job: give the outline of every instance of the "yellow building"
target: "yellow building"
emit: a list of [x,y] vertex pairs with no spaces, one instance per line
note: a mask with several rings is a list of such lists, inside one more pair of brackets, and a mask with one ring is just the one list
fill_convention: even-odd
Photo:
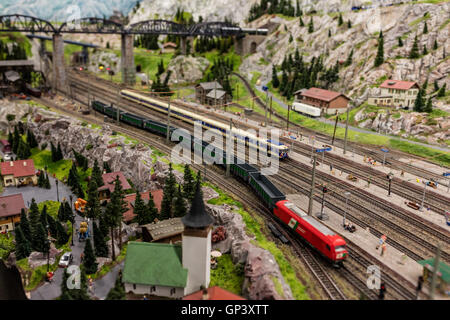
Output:
[[418,94],[419,88],[418,84],[415,82],[395,80],[386,80],[380,85],[381,93],[378,95],[369,97],[368,102],[370,105],[383,106],[411,109],[413,108],[417,94]]
[[28,160],[23,160],[9,161],[0,163],[0,173],[3,178],[3,183],[5,187],[12,186],[16,186],[16,187],[30,184],[37,185],[37,177],[35,168],[33,160],[27,159]]

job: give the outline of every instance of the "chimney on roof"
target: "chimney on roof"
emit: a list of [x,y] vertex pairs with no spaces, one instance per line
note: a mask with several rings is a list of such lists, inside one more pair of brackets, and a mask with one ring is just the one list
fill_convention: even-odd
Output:
[[13,161],[10,161],[10,166],[13,167],[14,165]]
[[27,166],[27,162],[25,160],[23,163],[24,168],[25,167]]

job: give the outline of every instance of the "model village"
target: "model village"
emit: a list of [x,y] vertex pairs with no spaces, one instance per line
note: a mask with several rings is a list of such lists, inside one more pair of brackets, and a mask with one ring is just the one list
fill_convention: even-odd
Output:
[[[87,4],[82,18],[70,21],[38,11],[21,12],[22,0],[18,6],[0,4],[0,60],[0,300],[448,300],[450,296],[450,161],[449,38],[448,1],[351,1],[335,1],[325,8],[324,2],[269,0],[240,1],[211,14],[211,7],[192,2],[192,8],[178,8],[173,1],[135,1],[127,7],[100,15]],[[212,144],[221,139],[234,143],[231,150]],[[243,155],[234,153],[235,144],[247,150]],[[277,163],[276,172],[266,174],[269,164]],[[106,13],[108,0],[97,2]],[[202,161],[194,161],[198,151]]]

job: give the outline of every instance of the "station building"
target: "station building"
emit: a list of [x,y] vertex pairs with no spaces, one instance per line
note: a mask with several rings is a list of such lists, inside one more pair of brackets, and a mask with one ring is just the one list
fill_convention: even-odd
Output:
[[294,93],[296,102],[320,108],[322,110],[322,114],[328,114],[333,115],[337,112],[342,113],[346,112],[348,104],[351,99],[341,93],[318,88],[313,87],[307,90],[302,89]]
[[380,86],[380,94],[369,97],[368,102],[370,105],[391,107],[404,108],[410,109],[414,107],[416,97],[420,88],[416,82],[395,80],[385,80]]

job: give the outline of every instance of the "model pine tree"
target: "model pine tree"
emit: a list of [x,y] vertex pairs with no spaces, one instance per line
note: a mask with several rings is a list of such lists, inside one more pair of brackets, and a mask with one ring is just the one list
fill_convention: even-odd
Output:
[[53,238],[57,238],[57,226],[56,222],[51,215],[47,215],[47,222],[49,227],[48,230]]
[[40,221],[44,227],[46,232],[48,231],[47,227],[48,221],[47,216],[48,218],[47,210],[47,206],[45,203],[44,205],[41,212],[40,217]]
[[32,237],[31,236],[31,231],[30,226],[27,215],[24,209],[22,207],[21,211],[20,224],[21,229],[23,232],[28,241],[31,241]]
[[54,162],[58,161],[58,153],[57,149],[54,145],[52,141],[50,142],[51,150],[51,156],[52,162]]
[[420,88],[416,97],[414,106],[413,110],[417,112],[423,112],[424,105],[423,98],[423,90],[421,89]]
[[20,134],[17,126],[15,126],[14,129],[13,142],[11,146],[13,151],[16,155],[19,147],[19,143],[21,140]]
[[103,186],[104,182],[103,184],[102,172],[98,164],[97,158],[96,160],[95,158],[94,165],[92,171],[92,181],[93,179],[96,183],[98,188],[99,187]]
[[51,189],[51,186],[50,181],[48,175],[48,174],[46,171],[45,178],[44,182],[43,187],[47,189]]
[[181,217],[185,216],[187,211],[186,204],[181,191],[181,186],[179,185],[178,191],[176,197],[174,205],[174,217]]
[[183,190],[183,194],[186,199],[193,199],[195,190],[195,182],[189,165],[185,163],[184,170],[184,179]]
[[428,51],[426,45],[424,45],[423,49],[423,53],[422,51],[423,55],[427,55],[428,53]]
[[423,34],[427,34],[428,32],[428,28],[426,20],[424,23]]
[[69,239],[69,236],[66,231],[63,225],[62,225],[60,221],[56,222],[57,236],[57,244],[59,245],[63,245],[67,243]]
[[24,235],[22,230],[20,226],[15,229],[15,242],[16,240],[15,248],[15,252],[17,260],[19,260],[28,257],[32,251],[30,242],[28,240]]
[[134,204],[133,213],[136,215],[134,219],[139,225],[143,225],[148,224],[152,222],[150,212],[148,211],[144,201],[142,199],[141,195],[139,191],[136,191],[136,199]]
[[[124,193],[122,185],[118,175],[114,181],[115,187],[110,199],[106,207],[104,216],[104,220],[110,229],[110,232],[112,244],[112,259],[115,260],[114,239],[114,230],[118,227],[120,227],[123,218],[123,214],[126,210],[127,212],[126,203],[124,200]],[[122,240],[119,238],[120,242]]]
[[398,45],[399,47],[403,47],[403,42],[401,37],[398,37]]
[[44,187],[46,182],[45,179],[44,171],[40,171],[39,173],[38,180],[38,186],[42,188]]
[[313,33],[314,31],[313,17],[311,15],[311,17],[308,27],[308,33]]
[[438,90],[440,89],[437,81],[437,80],[434,80],[434,92],[440,91]]
[[348,28],[350,29],[352,26],[351,22],[352,21],[348,20],[347,25]]
[[93,274],[97,272],[97,268],[98,266],[91,243],[89,237],[86,241],[84,251],[84,255],[83,264],[87,275],[88,274]]
[[64,203],[60,203],[60,205],[58,211],[57,217],[58,221],[65,223],[69,219],[66,213],[66,212],[65,208]]
[[91,179],[88,186],[87,201],[85,211],[86,209],[86,214],[88,218],[95,220],[99,218],[101,211],[100,204],[98,196],[98,190],[96,181],[93,179]]
[[344,23],[341,13],[339,15],[338,22],[338,26],[340,26]]
[[176,190],[176,180],[174,175],[173,172],[172,164],[170,162],[169,167],[169,172],[165,180],[165,183],[163,191],[163,198],[161,206],[161,219],[165,219],[169,218],[173,216],[173,200],[175,196]]
[[150,222],[153,222],[159,216],[158,211],[154,202],[154,200],[153,196],[151,192],[149,192],[149,199],[146,207],[149,214],[150,220]]
[[432,106],[432,102],[431,98],[428,98],[428,99],[423,111],[429,113],[431,113],[433,109]]
[[433,50],[437,50],[438,48],[438,46],[437,39],[435,39],[433,47]]
[[274,88],[278,88],[280,84],[280,82],[278,78],[276,68],[274,64],[272,67],[272,85]]
[[304,27],[305,26],[303,21],[301,16],[299,20],[300,26],[300,27]]
[[109,291],[106,297],[106,300],[125,300],[126,295],[124,285],[123,285],[121,276],[118,275],[116,279],[114,287]]
[[94,220],[93,225],[94,245],[94,249],[96,257],[108,257],[108,247],[105,240],[105,234],[103,234],[101,230],[97,226],[97,224]]
[[375,64],[374,62],[375,67],[377,67],[384,63],[384,38],[381,30],[380,35],[378,42],[378,48],[377,55],[375,59]]
[[444,97],[446,93],[446,83],[444,83],[442,87],[440,89],[437,95],[437,97]]
[[48,236],[46,231],[41,222],[39,222],[35,229],[35,233],[31,236],[33,236],[32,241],[32,247],[34,251],[37,251],[42,253],[46,253],[50,250],[50,245],[48,241]]
[[329,29],[328,32],[328,36],[329,38],[333,35],[331,33],[331,29]]
[[112,171],[108,163],[107,162],[103,162],[103,168],[106,173],[111,173]]
[[417,36],[416,34],[412,48],[410,52],[409,57],[411,59],[415,59],[420,57],[419,52]]
[[38,146],[38,144],[34,135],[32,131],[28,129],[27,132],[27,142],[30,147],[30,148],[34,148]]
[[350,66],[352,64],[352,60],[354,52],[354,50],[352,49],[344,65],[346,66]]

